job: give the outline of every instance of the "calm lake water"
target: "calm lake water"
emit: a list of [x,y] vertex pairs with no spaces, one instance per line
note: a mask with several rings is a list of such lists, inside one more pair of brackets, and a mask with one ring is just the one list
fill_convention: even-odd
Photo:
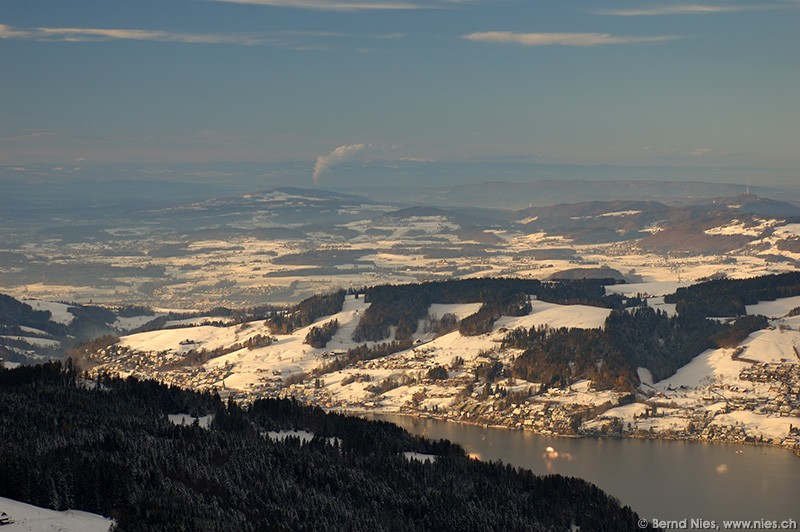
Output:
[[433,439],[449,439],[483,460],[497,460],[530,469],[537,473],[555,473],[587,479],[632,508],[643,518],[669,520],[700,518],[717,521],[722,530],[722,520],[742,519],[793,520],[800,522],[800,457],[784,449],[739,445],[627,439],[615,440],[581,439],[541,436],[526,432],[474,426],[429,419],[383,415],[374,417],[396,423],[410,432]]

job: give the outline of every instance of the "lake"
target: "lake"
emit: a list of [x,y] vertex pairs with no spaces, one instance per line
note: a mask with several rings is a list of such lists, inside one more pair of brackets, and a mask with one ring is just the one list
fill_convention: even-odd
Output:
[[800,520],[800,457],[784,449],[743,445],[631,439],[596,439],[553,437],[498,428],[487,428],[444,421],[393,415],[373,416],[393,422],[412,433],[435,439],[443,438],[459,444],[473,455],[483,460],[495,460],[530,469],[537,473],[554,473],[586,479],[633,508],[641,517],[649,519],[674,520],[698,518],[717,521],[721,529],[723,520]]

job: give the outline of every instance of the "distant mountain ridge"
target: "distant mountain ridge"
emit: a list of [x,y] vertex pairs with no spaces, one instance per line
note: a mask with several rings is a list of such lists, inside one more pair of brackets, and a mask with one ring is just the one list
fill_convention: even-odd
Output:
[[717,198],[712,200],[710,206],[719,206],[745,213],[764,216],[783,217],[796,217],[800,216],[800,207],[791,203],[784,201],[775,200],[759,196],[748,191],[746,193],[724,198]]
[[[406,194],[398,195],[398,199],[412,203],[425,204],[435,203],[442,206],[470,206],[506,209],[521,209],[531,206],[544,206],[565,203],[578,203],[590,201],[637,200],[658,201],[670,204],[687,204],[705,198],[735,197],[747,191],[748,186],[743,184],[724,184],[695,181],[626,180],[551,179],[521,182],[489,181],[473,184],[410,190]],[[776,188],[754,186],[748,188],[755,195],[776,198],[786,197],[787,192]],[[377,189],[371,196],[382,197]]]

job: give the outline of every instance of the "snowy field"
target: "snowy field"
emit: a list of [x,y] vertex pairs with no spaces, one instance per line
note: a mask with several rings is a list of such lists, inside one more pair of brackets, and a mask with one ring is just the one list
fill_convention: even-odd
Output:
[[146,316],[118,317],[115,322],[111,324],[114,328],[123,331],[129,331],[138,328],[164,314],[154,314],[156,315]]
[[21,299],[22,302],[29,305],[35,310],[49,311],[51,314],[51,320],[55,322],[67,325],[71,324],[74,319],[74,315],[68,311],[69,305],[61,303],[48,301],[44,301],[36,299]]
[[689,388],[696,388],[716,380],[737,381],[741,370],[752,365],[746,362],[733,360],[734,349],[712,349],[703,352],[677,371],[672,377],[655,383],[654,387],[663,392],[683,386]]
[[751,315],[761,314],[770,318],[780,318],[785,316],[792,310],[796,308],[800,308],[800,296],[793,296],[795,297],[782,298],[771,301],[762,301],[755,305],[750,305],[746,306],[747,313]]
[[113,524],[112,520],[98,515],[80,511],[70,510],[61,512],[42,508],[0,497],[0,513],[5,513],[13,523],[0,526],[0,530],[7,532],[107,532]]
[[756,331],[749,336],[741,345],[744,349],[739,357],[763,363],[785,363],[796,364],[800,363],[798,356],[798,349],[800,349],[800,331],[792,330],[785,330],[780,327]]
[[655,282],[633,283],[627,284],[609,285],[605,287],[608,294],[617,293],[628,297],[632,297],[640,294],[645,297],[662,296],[674,293],[679,288],[688,286],[694,283],[685,281],[681,282],[677,281],[653,281]]
[[55,348],[59,346],[60,342],[56,340],[35,337],[31,337],[8,335],[2,335],[0,338],[4,338],[12,340],[22,341],[27,343],[31,345],[46,348]]
[[583,305],[562,305],[534,300],[532,304],[532,312],[525,316],[515,317],[501,317],[495,324],[495,328],[502,328],[513,329],[522,327],[527,329],[544,325],[557,329],[562,327],[571,328],[602,328],[611,311],[610,309]]

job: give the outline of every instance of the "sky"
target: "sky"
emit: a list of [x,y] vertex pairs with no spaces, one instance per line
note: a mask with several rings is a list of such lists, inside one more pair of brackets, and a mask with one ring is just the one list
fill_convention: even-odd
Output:
[[500,179],[513,167],[515,179],[525,178],[525,168],[580,167],[583,173],[610,168],[657,168],[679,174],[784,183],[800,181],[800,0],[721,1],[523,0],[0,0],[0,173],[23,176],[31,168],[73,168],[73,175],[92,165],[130,164],[143,166],[253,163],[292,169],[301,185],[331,185],[356,164],[364,180],[380,179],[398,168],[434,182],[441,173],[457,181],[460,169],[474,182],[470,167]]

